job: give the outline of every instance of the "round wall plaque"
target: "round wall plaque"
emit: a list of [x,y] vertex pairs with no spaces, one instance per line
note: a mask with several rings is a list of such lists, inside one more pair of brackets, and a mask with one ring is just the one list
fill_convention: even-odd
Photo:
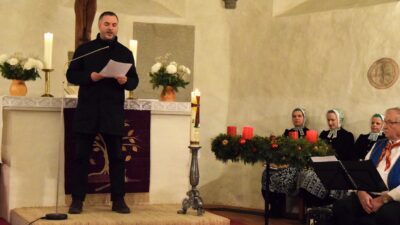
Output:
[[367,74],[369,82],[372,86],[378,89],[385,89],[390,87],[397,81],[398,77],[399,70],[398,65],[393,59],[389,58],[381,58],[373,63],[369,69]]

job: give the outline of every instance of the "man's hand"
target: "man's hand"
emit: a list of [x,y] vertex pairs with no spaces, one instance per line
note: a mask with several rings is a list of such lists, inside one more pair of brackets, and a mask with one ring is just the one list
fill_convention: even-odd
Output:
[[384,203],[383,200],[382,196],[379,196],[377,197],[372,200],[373,212],[377,212]]
[[96,72],[92,72],[91,75],[91,77],[92,81],[96,82],[104,78],[102,75]]
[[118,75],[120,76],[116,76],[115,78],[118,82],[121,86],[122,85],[126,83],[127,81],[127,77],[122,75]]
[[360,202],[364,210],[369,214],[375,211],[372,210],[374,209],[372,201],[374,200],[372,198],[367,192],[363,191],[358,191],[357,194]]

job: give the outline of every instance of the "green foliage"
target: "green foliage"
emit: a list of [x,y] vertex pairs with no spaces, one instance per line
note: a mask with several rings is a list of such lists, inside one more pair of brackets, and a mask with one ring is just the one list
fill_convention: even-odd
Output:
[[220,134],[212,140],[212,147],[211,149],[214,153],[217,159],[226,162],[230,160],[234,162],[239,160],[239,154],[240,150],[239,145],[239,141],[240,137],[238,136],[232,137],[225,134]]
[[22,54],[18,53],[14,53],[16,54],[10,56],[6,54],[0,55],[0,75],[6,79],[23,80],[25,81],[30,80],[36,80],[36,78],[40,78],[39,71],[43,67],[43,63],[39,60],[34,58],[29,57],[29,58],[22,57]]
[[259,136],[255,136],[254,138],[250,140],[246,140],[242,138],[241,137],[239,141],[240,151],[240,160],[244,162],[246,164],[248,163],[253,164],[257,162],[258,162],[261,157],[262,145],[263,138]]
[[179,87],[183,88],[190,83],[184,80],[181,74],[168,74],[165,67],[162,67],[158,72],[149,74],[150,78],[150,83],[152,83],[152,88],[154,89],[160,87],[158,86],[162,86],[164,87],[169,86],[173,87],[173,89],[177,92]]
[[164,88],[170,85],[177,93],[179,88],[186,88],[184,87],[190,83],[184,79],[189,76],[191,72],[189,68],[188,68],[183,65],[179,65],[173,61],[169,61],[170,54],[166,54],[165,56],[161,56],[156,58],[156,63],[152,66],[149,74],[150,78],[150,83],[152,83],[152,88],[155,89],[161,86]]
[[2,64],[0,64],[0,72],[3,77],[7,79],[24,80],[24,81],[31,80],[36,80],[36,78],[40,78],[39,72],[36,68],[28,69],[30,70],[23,69],[23,67],[19,64],[13,66],[6,62]]
[[287,164],[291,166],[300,168],[309,167],[311,163],[311,156],[322,156],[333,155],[334,152],[330,145],[319,139],[316,143],[309,142],[305,139],[294,140],[290,138],[282,136],[276,137],[273,136],[269,137],[254,136],[251,140],[246,140],[239,136],[232,137],[225,134],[220,134],[212,140],[212,149],[217,159],[226,162],[230,160],[233,161],[242,161],[246,164],[247,163],[253,164],[259,161],[272,163],[280,165],[284,165]]

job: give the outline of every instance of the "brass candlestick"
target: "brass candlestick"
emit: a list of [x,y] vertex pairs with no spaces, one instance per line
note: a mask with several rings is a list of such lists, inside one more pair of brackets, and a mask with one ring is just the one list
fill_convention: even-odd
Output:
[[49,89],[50,91],[50,80],[49,73],[53,71],[55,69],[43,69],[41,70],[45,72],[45,93],[40,97],[53,97],[55,96],[51,95]]
[[187,193],[187,197],[183,200],[182,205],[182,209],[178,210],[177,214],[186,214],[187,210],[191,207],[196,210],[197,210],[197,215],[200,216],[204,214],[203,201],[198,190],[196,188],[199,182],[199,177],[198,156],[198,152],[201,147],[202,146],[191,146],[193,145],[189,146],[192,155],[191,159],[190,172],[190,183],[192,187]]
[[129,90],[127,99],[137,99],[136,95],[135,97],[134,91],[130,91]]

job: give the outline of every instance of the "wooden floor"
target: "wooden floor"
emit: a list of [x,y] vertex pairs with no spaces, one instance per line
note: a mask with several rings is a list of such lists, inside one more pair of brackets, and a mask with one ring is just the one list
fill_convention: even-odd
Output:
[[[210,210],[212,213],[226,217],[240,222],[246,225],[263,225],[265,224],[263,215],[256,215],[247,213],[237,212],[228,211]],[[291,219],[271,218],[269,221],[269,225],[303,225],[299,220]]]

